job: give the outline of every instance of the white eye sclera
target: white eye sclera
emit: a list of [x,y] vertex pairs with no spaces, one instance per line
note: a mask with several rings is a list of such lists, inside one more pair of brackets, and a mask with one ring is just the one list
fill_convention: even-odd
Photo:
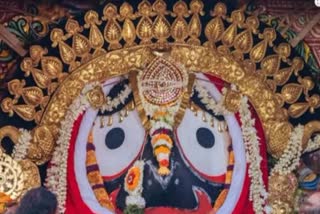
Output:
[[138,156],[141,150],[142,146],[144,142],[145,135],[145,131],[141,124],[140,120],[136,111],[132,111],[120,124],[118,114],[112,115],[114,123],[110,126],[105,126],[101,128],[99,124],[99,118],[97,118],[95,124],[93,128],[93,142],[95,146],[96,154],[97,161],[100,169],[101,174],[106,180],[110,180],[115,178],[123,174],[124,172]]
[[[227,132],[223,131],[219,133],[217,124],[213,128],[210,123],[202,121],[202,115],[200,114],[195,115],[192,111],[188,109],[185,114],[184,118],[182,122],[176,131],[178,144],[180,148],[184,158],[189,165],[197,172],[201,175],[208,179],[211,177],[215,177],[225,175],[228,163],[228,147],[230,144],[230,138]],[[218,120],[214,118],[214,123],[218,124]]]

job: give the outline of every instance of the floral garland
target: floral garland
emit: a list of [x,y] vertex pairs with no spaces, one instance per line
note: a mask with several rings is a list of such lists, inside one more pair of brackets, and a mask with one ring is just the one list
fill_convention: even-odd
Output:
[[146,208],[145,207],[146,203],[144,198],[141,195],[143,188],[142,183],[143,185],[143,179],[144,161],[140,160],[137,160],[134,164],[128,171],[125,178],[125,184],[124,188],[127,193],[129,194],[126,198],[126,206],[128,207],[132,206],[136,206],[140,209]]
[[307,148],[303,151],[306,152],[310,152],[316,150],[320,148],[320,134],[317,135],[313,138],[315,139],[310,139],[308,142]]
[[287,175],[293,171],[299,165],[299,161],[302,151],[302,140],[304,131],[304,127],[303,125],[299,125],[294,128],[294,129],[291,134],[291,136],[288,144],[284,152],[275,166],[272,170],[271,175],[273,175],[276,173],[282,175]]
[[[151,103],[146,100],[143,94],[142,79],[142,72],[140,72],[137,79],[139,95],[144,109],[147,115],[150,117],[151,129],[149,130],[149,134],[151,137],[153,152],[159,165],[158,174],[163,176],[170,174],[170,169],[169,169],[171,149],[173,147],[172,132],[175,120],[175,116],[179,110],[182,100],[183,95],[177,99],[173,105],[164,107],[157,105]],[[182,85],[186,85],[188,81],[188,77],[185,77],[183,81]]]
[[124,86],[124,90],[123,90],[119,93],[117,97],[113,98],[112,98],[109,96],[106,97],[106,103],[100,108],[101,112],[107,111],[110,112],[114,109],[121,104],[125,105],[125,101],[129,96],[132,92],[132,90],[130,86],[130,84],[128,84]]
[[[202,86],[196,81],[194,85],[194,89],[193,92],[191,96],[193,96],[194,92],[197,91],[198,93],[198,95],[201,101],[205,106],[207,110],[211,111],[218,115],[227,115],[231,113],[225,108],[223,103],[224,99],[225,93],[222,93],[222,96],[219,102],[217,103],[212,97],[205,87]],[[225,90],[224,88],[223,91]]]
[[32,138],[32,137],[29,131],[24,129],[19,129],[20,135],[18,139],[18,143],[14,146],[14,150],[13,151],[12,156],[16,161],[20,161],[22,160],[26,157],[28,148],[29,148],[30,142]]
[[241,100],[240,111],[239,109],[243,137],[246,151],[246,157],[249,164],[249,168],[248,173],[251,180],[250,191],[250,198],[253,202],[253,207],[256,213],[263,213],[264,207],[266,200],[267,196],[267,192],[264,184],[262,178],[262,173],[260,167],[260,163],[262,159],[260,155],[259,148],[259,140],[257,136],[257,131],[254,126],[255,124],[255,119],[253,119],[250,111],[247,97],[244,96]]
[[57,145],[53,154],[51,161],[51,167],[47,171],[47,176],[46,185],[52,192],[56,194],[58,201],[58,207],[59,213],[65,213],[65,206],[67,190],[67,160],[68,156],[69,144],[71,138],[71,134],[74,122],[83,111],[90,106],[90,105],[85,95],[88,91],[92,90],[98,83],[94,83],[85,86],[80,96],[76,98],[70,106],[65,118],[61,123],[61,127],[59,131],[59,137],[57,141]]

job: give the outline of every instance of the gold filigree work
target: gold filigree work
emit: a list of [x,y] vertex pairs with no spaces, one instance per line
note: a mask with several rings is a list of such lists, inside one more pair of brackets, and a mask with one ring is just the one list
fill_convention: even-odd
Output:
[[[316,109],[320,108],[320,96],[315,94],[310,94],[313,87],[312,80],[307,77],[300,77],[300,72],[304,66],[303,59],[296,57],[290,60],[291,48],[288,43],[273,44],[277,36],[274,28],[265,28],[261,32],[258,18],[254,15],[246,16],[243,8],[233,11],[228,15],[226,6],[220,2],[216,4],[211,13],[212,19],[207,23],[202,22],[201,18],[205,15],[203,2],[199,0],[192,0],[189,5],[182,1],[175,2],[172,11],[168,11],[166,3],[162,0],[158,0],[151,4],[148,0],[143,0],[139,4],[136,12],[128,2],[124,3],[118,8],[113,4],[107,4],[104,8],[102,16],[91,10],[84,15],[84,26],[80,26],[78,21],[69,18],[65,26],[65,31],[59,28],[52,29],[50,37],[53,47],[57,48],[60,53],[59,57],[47,56],[48,50],[38,45],[30,47],[30,57],[25,57],[21,64],[21,70],[35,81],[36,86],[28,86],[24,80],[12,80],[8,86],[10,94],[14,97],[6,97],[1,104],[2,110],[11,116],[16,114],[27,121],[35,120],[40,126],[50,130],[49,136],[56,136],[59,128],[59,123],[65,114],[65,110],[78,95],[85,84],[124,74],[135,68],[143,68],[153,57],[151,53],[153,49],[162,49],[169,50],[172,57],[192,71],[203,71],[221,78],[238,86],[241,92],[249,97],[262,120],[267,135],[269,151],[273,154],[280,154],[285,147],[287,137],[272,137],[271,133],[279,131],[272,130],[277,122],[286,123],[289,117],[298,118],[307,112],[314,113]],[[39,137],[34,136],[33,143],[28,156],[38,163],[42,163],[49,158],[54,146],[54,139],[49,141],[42,146],[38,145]],[[202,34],[202,28],[207,41],[200,41]],[[126,48],[106,53],[106,49],[110,51],[121,48],[122,44]],[[291,77],[297,78],[295,82],[287,83]],[[171,36],[174,41],[171,45],[168,41]],[[277,91],[277,87],[281,87],[281,92]],[[173,17],[171,24],[169,16]],[[266,56],[267,51],[272,54]],[[87,35],[83,32],[88,29]],[[305,100],[301,99],[304,94]],[[65,65],[68,69],[64,70]],[[99,28],[103,29],[102,33]]]

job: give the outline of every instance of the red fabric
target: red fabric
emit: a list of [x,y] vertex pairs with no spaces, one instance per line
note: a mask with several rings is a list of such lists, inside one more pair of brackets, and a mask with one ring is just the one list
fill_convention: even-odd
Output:
[[93,213],[87,206],[84,202],[80,194],[79,188],[75,177],[74,160],[75,145],[79,130],[83,116],[84,115],[80,115],[74,123],[69,146],[68,156],[67,177],[67,190],[66,209],[65,213],[68,214],[91,214]]

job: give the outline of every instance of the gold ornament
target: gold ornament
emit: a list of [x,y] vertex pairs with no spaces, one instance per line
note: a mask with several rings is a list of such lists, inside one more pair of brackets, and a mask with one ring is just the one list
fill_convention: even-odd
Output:
[[240,108],[241,100],[242,97],[240,93],[230,89],[228,89],[225,95],[224,100],[224,105],[227,110],[231,112],[238,112]]
[[95,88],[87,92],[86,96],[91,106],[96,109],[100,108],[104,104],[106,100],[105,101],[105,96],[101,87],[100,86],[96,86]]
[[0,179],[0,192],[4,193],[9,196],[13,199],[18,199],[23,193],[25,186],[24,187],[25,176],[24,172],[22,170],[21,166],[8,155],[7,155],[3,153],[1,154],[0,155],[0,172],[1,170]]
[[[161,49],[170,52],[170,57],[191,71],[204,72],[218,77],[229,83],[236,85],[240,93],[247,95],[261,119],[268,141],[268,147],[274,156],[278,156],[286,146],[287,138],[279,135],[271,136],[273,127],[278,131],[276,124],[286,122],[291,118],[297,118],[305,114],[308,110],[311,114],[320,108],[320,96],[312,92],[313,83],[309,76],[300,77],[300,72],[304,66],[303,60],[298,57],[289,59],[292,50],[288,43],[281,43],[276,47],[272,44],[278,36],[273,28],[259,29],[260,23],[255,15],[245,16],[243,7],[228,14],[227,7],[222,3],[217,3],[211,13],[213,18],[207,23],[201,22],[200,18],[204,15],[204,3],[200,0],[192,0],[188,6],[182,0],[175,3],[172,11],[168,10],[165,1],[158,0],[151,4],[148,0],[144,0],[139,3],[137,11],[127,2],[122,4],[119,8],[112,4],[106,4],[102,16],[95,11],[89,10],[84,17],[84,27],[72,19],[67,20],[65,31],[59,28],[52,29],[50,37],[53,47],[59,51],[59,56],[48,56],[47,48],[36,45],[30,47],[30,56],[24,58],[20,66],[26,77],[31,77],[36,85],[28,85],[24,79],[16,79],[11,81],[8,87],[11,95],[3,99],[1,103],[2,110],[11,116],[15,114],[27,121],[36,121],[39,126],[47,127],[50,131],[49,136],[56,136],[60,122],[64,116],[68,107],[77,96],[85,85],[95,81],[100,82],[115,76],[126,74],[135,69],[144,69],[154,57],[151,51]],[[34,160],[38,159],[39,163],[43,163],[49,159],[54,147],[55,137],[41,147],[33,143],[28,154]],[[256,44],[251,41],[258,34],[258,40]],[[276,87],[281,87],[281,94],[275,92]],[[298,80],[287,83],[292,76]],[[199,41],[204,35],[208,41]],[[172,43],[167,42],[170,37],[175,41]],[[107,53],[104,48],[115,51]],[[104,26],[102,32],[97,26]],[[175,18],[170,22],[169,15]],[[266,57],[267,50],[272,52]],[[88,35],[83,31],[88,28]],[[243,54],[248,52],[249,58]],[[122,42],[125,48],[117,50],[122,47]],[[67,66],[66,70],[62,69]]]
[[272,213],[276,214],[281,213],[291,213],[293,210],[295,194],[298,184],[297,180],[294,174],[283,175],[273,174],[273,175],[269,177],[269,191],[268,202],[272,209]]

